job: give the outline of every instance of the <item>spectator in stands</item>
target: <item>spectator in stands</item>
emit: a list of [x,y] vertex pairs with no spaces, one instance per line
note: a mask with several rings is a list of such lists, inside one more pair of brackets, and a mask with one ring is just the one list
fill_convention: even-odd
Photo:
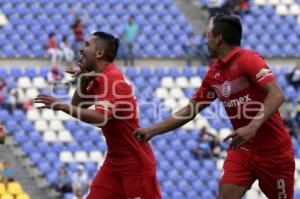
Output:
[[85,191],[87,190],[90,183],[89,182],[87,172],[85,170],[83,165],[78,165],[76,172],[73,174],[72,179],[72,189],[74,193],[79,189]]
[[134,66],[134,43],[138,35],[139,29],[138,25],[136,24],[134,20],[134,16],[130,16],[127,24],[124,25],[122,39],[123,37],[123,42],[124,58],[124,62],[125,66],[128,66],[128,62],[130,62],[129,64],[132,66]]
[[1,172],[3,177],[3,179],[5,183],[14,181],[14,170],[12,166],[14,165],[10,164],[12,163],[8,161],[4,161],[3,164],[3,168]]
[[84,22],[86,21],[88,17],[88,13],[86,12],[84,12],[84,16],[83,20],[75,16],[74,19],[75,19],[73,24],[72,27],[71,27],[74,34],[75,40],[74,47],[75,55],[75,59],[78,60],[79,58],[80,51],[80,47],[83,45],[84,41],[84,30],[85,26]]
[[291,111],[287,111],[285,115],[283,115],[283,121],[290,135],[294,137],[298,142],[300,141],[298,137],[296,122],[296,121],[292,116],[292,115]]
[[6,82],[4,78],[2,77],[0,77],[0,103],[1,107],[6,108],[2,106],[5,104],[5,98],[3,92],[3,91],[6,86]]
[[208,0],[208,4],[207,4],[210,17],[211,17],[221,14],[228,14],[230,13],[229,8],[229,2],[225,0]]
[[48,36],[48,40],[47,49],[48,49],[47,51],[50,56],[52,68],[53,69],[57,68],[58,64],[60,64],[62,59],[63,55],[61,51],[58,47],[56,39],[56,34],[53,32],[51,32]]
[[189,33],[187,42],[183,47],[184,51],[185,49],[186,56],[186,60],[187,66],[191,66],[193,58],[195,57],[199,58],[201,62],[203,65],[207,65],[208,63],[208,54],[207,49],[205,43],[205,32],[202,37],[199,38],[198,36],[193,33]]
[[296,65],[292,72],[291,73],[287,75],[287,78],[290,83],[291,84],[296,87],[300,87],[300,60],[299,60]]
[[232,14],[234,14],[242,16],[249,11],[249,4],[248,0],[229,0],[230,8],[231,15]]
[[22,107],[22,102],[23,96],[19,96],[21,95],[19,90],[16,88],[12,88],[14,89],[11,89],[9,97],[9,110],[12,111],[16,109],[21,109]]
[[83,190],[81,189],[77,189],[76,191],[75,189],[74,195],[72,199],[85,199]]
[[57,181],[55,182],[54,186],[56,190],[62,198],[65,193],[69,193],[73,191],[72,190],[71,178],[69,174],[64,167],[62,167],[59,169]]
[[63,53],[63,57],[67,63],[68,68],[69,67],[72,66],[74,59],[74,52],[70,45],[68,41],[68,37],[67,36],[63,36],[62,41],[60,44],[60,49],[61,49]]
[[218,158],[222,150],[221,151],[220,141],[217,135],[215,135],[209,132],[206,127],[203,127],[200,131],[198,139],[198,146],[192,151],[195,156],[197,157],[214,158],[212,157]]

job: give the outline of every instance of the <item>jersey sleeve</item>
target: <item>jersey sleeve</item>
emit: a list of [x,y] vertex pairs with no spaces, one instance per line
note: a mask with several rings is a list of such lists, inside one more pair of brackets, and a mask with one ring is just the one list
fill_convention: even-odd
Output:
[[208,105],[217,98],[216,94],[213,89],[209,86],[208,79],[208,77],[206,76],[203,81],[200,87],[194,94],[191,99],[192,100],[198,103],[207,103],[207,105]]
[[275,78],[271,71],[267,65],[263,57],[256,53],[252,53],[254,54],[249,54],[245,59],[243,65],[243,69],[242,69],[247,78],[257,86],[261,88],[262,88],[267,84],[275,79]]

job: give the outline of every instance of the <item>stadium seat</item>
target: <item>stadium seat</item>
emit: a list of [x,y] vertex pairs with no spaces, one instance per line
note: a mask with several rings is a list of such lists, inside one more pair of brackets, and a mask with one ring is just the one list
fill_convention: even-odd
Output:
[[58,138],[57,140],[57,136],[55,132],[51,130],[48,130],[44,132],[43,135],[43,140],[46,142],[57,142]]
[[71,152],[67,151],[62,151],[59,156],[60,160],[61,161],[65,163],[69,163],[74,161],[73,154]]
[[17,182],[9,182],[7,185],[7,193],[13,194],[15,195],[23,193],[23,191],[21,185]]
[[61,142],[69,142],[73,140],[73,138],[70,132],[71,131],[65,130],[61,130],[63,131],[59,131],[58,134],[58,140]]
[[1,195],[1,199],[14,199],[14,196],[11,194],[8,193],[6,194]]
[[89,157],[90,161],[95,162],[102,162],[104,158],[101,152],[97,151],[92,151],[89,153]]
[[76,151],[74,154],[74,160],[78,162],[88,162],[89,160],[88,154],[84,151]]
[[4,183],[0,183],[0,195],[2,195],[6,194],[6,187]]

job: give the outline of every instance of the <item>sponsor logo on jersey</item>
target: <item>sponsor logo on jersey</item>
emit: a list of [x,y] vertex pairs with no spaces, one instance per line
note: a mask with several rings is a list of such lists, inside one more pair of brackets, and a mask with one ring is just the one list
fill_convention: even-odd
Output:
[[238,98],[226,101],[223,101],[225,107],[228,108],[239,106],[246,103],[251,101],[251,99],[249,95],[250,94],[243,96]]

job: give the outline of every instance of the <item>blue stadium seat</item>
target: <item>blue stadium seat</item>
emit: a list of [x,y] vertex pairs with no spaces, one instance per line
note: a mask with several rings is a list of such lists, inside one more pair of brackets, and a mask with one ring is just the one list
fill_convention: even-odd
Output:
[[158,165],[161,170],[165,172],[170,171],[172,168],[171,164],[170,163],[170,162],[165,159],[162,159],[162,160],[158,162]]
[[294,87],[293,86],[289,86],[285,88],[284,91],[286,97],[290,99],[298,98],[297,97],[297,93]]
[[183,171],[183,173],[184,179],[191,181],[193,181],[197,179],[197,177],[194,172],[193,170],[187,170]]
[[53,170],[50,164],[48,163],[50,162],[42,161],[40,162],[38,162],[37,167],[40,172],[44,174],[46,174],[52,171]]
[[97,143],[97,148],[103,153],[107,152],[107,144],[103,141],[101,141]]
[[5,121],[9,121],[11,117],[8,111],[4,109],[0,111],[0,121],[4,122]]
[[50,152],[45,154],[45,158],[47,162],[48,161],[50,163],[54,163],[58,161],[59,161],[59,159],[56,153],[55,152],[51,152],[50,150]]
[[87,152],[92,152],[90,151],[96,150],[96,148],[92,142],[93,141],[84,141],[82,144],[82,149]]
[[137,76],[137,72],[135,68],[131,67],[127,67],[125,72],[126,76],[130,78],[131,79],[132,79]]
[[47,174],[46,173],[46,178],[47,182],[51,185],[53,185],[57,182],[58,176],[59,175],[55,172],[51,172]]
[[15,51],[13,45],[7,45],[3,47],[3,52],[4,56],[9,57],[16,56],[17,53]]
[[31,141],[27,141],[29,142],[26,142],[21,146],[22,150],[23,151],[27,153],[28,155],[33,154],[31,153],[35,151],[35,147],[33,143]]
[[39,132],[35,131],[31,131],[29,135],[30,140],[35,143],[39,143],[43,140]]
[[44,142],[40,142],[38,143],[37,144],[37,151],[39,151],[41,153],[45,154],[49,152],[50,152],[50,148],[49,148],[48,144],[47,144]]
[[26,118],[25,114],[24,114],[23,110],[17,109],[15,110],[13,110],[12,115],[14,119],[18,122],[24,121]]
[[37,163],[42,162],[43,158],[42,154],[38,152],[31,151],[28,153],[27,151],[28,156],[29,154],[29,158],[33,163]]
[[60,153],[62,151],[66,150],[66,149],[62,143],[58,142],[53,142],[55,143],[52,143],[51,147],[51,151],[55,152],[56,153]]
[[29,139],[25,136],[27,135],[22,131],[18,131],[13,134],[13,139],[19,144],[21,144],[27,141]]
[[73,141],[68,143],[67,142],[66,149],[72,152],[75,152],[81,150],[81,149],[79,145],[76,141]]
[[175,189],[172,193],[171,191],[171,198],[174,199],[180,199],[184,198],[184,196],[182,192],[178,190]]
[[275,14],[273,6],[269,5],[265,5],[261,8],[263,9],[263,13],[267,15],[269,17],[271,17]]
[[169,68],[169,72],[168,75],[175,78],[180,76],[181,73],[178,68]]
[[192,68],[188,67],[184,67],[182,71],[182,75],[186,77],[191,77],[195,75],[195,74]]
[[89,162],[85,162],[87,163],[84,163],[85,170],[89,173],[91,174],[96,172],[98,170],[97,165],[96,163]]
[[8,132],[15,132],[19,130],[20,128],[18,124],[15,120],[8,120],[10,121],[5,121],[5,127]]
[[89,140],[93,142],[97,142],[101,140],[101,136],[99,131],[95,130],[91,130],[93,131],[90,131],[87,133],[88,139]]

